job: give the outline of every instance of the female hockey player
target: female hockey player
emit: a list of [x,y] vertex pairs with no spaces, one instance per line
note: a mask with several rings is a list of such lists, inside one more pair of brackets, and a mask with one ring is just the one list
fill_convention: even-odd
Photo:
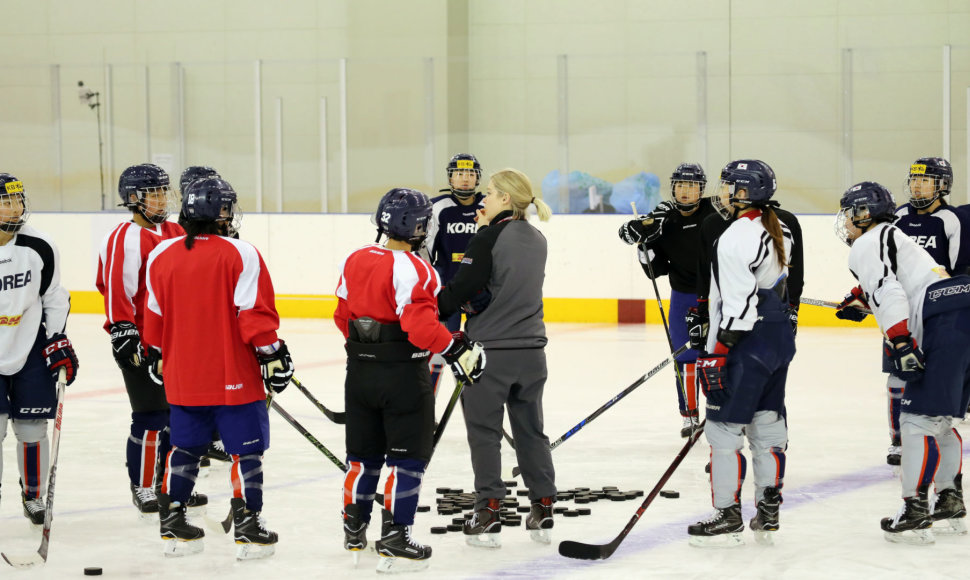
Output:
[[[481,208],[482,195],[477,191],[482,175],[481,165],[474,155],[460,152],[451,158],[446,168],[449,184],[448,193],[431,199],[432,207],[432,216],[429,222],[425,245],[429,260],[441,279],[442,284],[448,284],[457,271],[468,243],[477,230],[475,219],[477,209]],[[437,392],[444,361],[439,355],[433,355],[431,365],[433,391]],[[460,331],[461,313],[456,311],[443,323],[452,332]]]
[[705,434],[711,448],[711,481],[714,513],[710,518],[687,527],[691,545],[742,545],[741,489],[746,473],[746,459],[742,451],[745,434],[750,442],[755,479],[756,516],[749,523],[761,541],[771,542],[770,533],[778,529],[787,442],[785,387],[788,366],[795,352],[794,337],[787,313],[786,281],[792,244],[790,231],[777,219],[771,199],[776,190],[775,174],[766,163],[756,160],[731,161],[722,171],[713,204],[731,224],[714,245],[710,294],[711,329],[706,352],[697,358],[698,380],[707,399]]
[[[961,481],[962,441],[953,424],[964,416],[970,397],[970,276],[950,277],[931,255],[893,225],[896,207],[890,191],[876,182],[862,182],[848,189],[841,198],[836,224],[837,235],[850,246],[849,269],[861,284],[853,305],[871,309],[885,338],[885,348],[892,374],[904,382],[905,396],[901,401],[900,425],[901,443],[901,477],[903,504],[896,516],[880,520],[885,539],[894,542],[925,544],[934,542],[933,531],[942,534],[966,533]],[[929,487],[935,481],[937,497],[930,508]],[[930,530],[935,520],[942,524]]]
[[347,471],[343,489],[344,548],[356,553],[366,547],[366,533],[382,466],[386,464],[390,471],[385,484],[381,538],[374,546],[381,557],[376,571],[391,573],[426,569],[432,549],[415,541],[411,535],[423,474],[431,455],[434,426],[434,401],[427,364],[431,352],[441,352],[459,380],[475,382],[481,374],[486,360],[478,358],[468,339],[461,331],[453,334],[439,322],[435,296],[441,288],[437,273],[415,253],[423,243],[432,211],[430,201],[422,192],[396,187],[382,197],[375,215],[379,238],[388,236],[384,245],[370,244],[350,254],[342,265],[337,289],[338,305],[333,320],[346,339],[347,369],[345,387]]
[[467,331],[484,345],[489,358],[489,366],[480,384],[462,394],[464,416],[475,479],[476,502],[474,517],[465,522],[464,531],[468,544],[489,547],[500,547],[500,505],[507,492],[501,476],[501,447],[504,409],[508,409],[517,458],[532,505],[526,527],[535,541],[549,543],[556,489],[554,468],[547,438],[543,431],[542,395],[547,374],[544,347],[547,341],[543,319],[542,290],[547,252],[545,237],[527,221],[527,209],[534,204],[540,220],[547,221],[551,214],[549,207],[534,194],[530,180],[520,171],[506,168],[491,177],[478,218],[479,231],[469,244],[460,268],[451,283],[438,296],[438,305],[444,317],[463,309],[469,315],[466,325]]
[[186,509],[202,459],[215,429],[222,435],[227,452],[232,455],[233,518],[238,560],[271,556],[279,536],[266,529],[262,516],[262,454],[269,448],[270,438],[265,389],[273,393],[282,392],[292,378],[293,366],[286,344],[276,336],[279,324],[272,281],[260,254],[251,244],[225,236],[236,214],[236,194],[228,182],[214,177],[193,181],[182,199],[182,212],[186,225],[186,236],[163,241],[149,256],[146,274],[148,293],[143,340],[150,346],[147,364],[152,377],[164,377],[166,394],[171,410],[171,442],[159,502],[160,529],[166,555],[182,555],[202,551],[203,530],[187,523]]
[[[945,267],[948,274],[964,273],[970,262],[970,228],[963,228],[961,222],[963,218],[945,201],[945,196],[950,193],[953,179],[952,167],[945,159],[937,157],[923,157],[911,164],[906,184],[910,202],[897,208],[895,225],[900,231],[926,250],[937,263]],[[888,414],[891,443],[887,456],[887,463],[896,466],[900,465],[901,442],[900,437],[900,404],[903,394],[904,382],[890,373],[890,362],[883,348],[883,372],[887,373]],[[836,313],[836,317],[859,322],[866,318],[867,314],[849,306],[856,301],[859,290],[855,289],[848,293]]]
[[[46,420],[54,418],[56,411],[56,377],[63,368],[68,386],[75,380],[78,362],[70,340],[64,334],[70,306],[69,292],[60,285],[59,253],[52,240],[45,234],[25,225],[29,215],[29,207],[23,183],[11,174],[0,173],[0,303],[0,443],[5,437],[9,416],[17,442],[17,456],[21,480],[23,513],[34,525],[43,525],[45,517],[44,489],[49,467],[49,449]],[[3,465],[0,457],[0,475]]]
[[[619,237],[628,244],[638,246],[638,255],[645,274],[659,276],[668,274],[671,288],[669,319],[670,338],[675,349],[689,341],[686,320],[689,308],[697,305],[697,272],[700,247],[700,224],[709,216],[715,216],[716,212],[708,199],[702,197],[707,182],[703,167],[694,163],[681,163],[671,175],[670,200],[662,202],[645,218],[638,218],[621,225]],[[696,350],[689,349],[677,358],[679,369],[676,388],[682,422],[681,437],[688,437],[699,424],[695,375]]]
[[[168,174],[160,167],[150,164],[140,164],[126,168],[120,176],[118,190],[122,205],[131,211],[131,220],[117,226],[105,237],[100,249],[96,286],[103,296],[106,315],[105,330],[109,333],[114,358],[121,371],[131,407],[131,428],[126,444],[126,461],[133,503],[141,514],[153,514],[158,512],[156,486],[161,482],[156,470],[169,449],[169,412],[164,390],[151,381],[144,363],[144,350],[141,340],[144,330],[145,304],[146,297],[145,270],[149,253],[162,241],[185,234],[182,227],[167,220],[175,198],[170,188]],[[207,504],[207,497],[197,494],[192,500],[192,506]]]

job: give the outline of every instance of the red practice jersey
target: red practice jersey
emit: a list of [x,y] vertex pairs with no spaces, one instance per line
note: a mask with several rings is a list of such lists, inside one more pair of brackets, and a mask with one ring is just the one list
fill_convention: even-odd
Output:
[[190,251],[186,248],[182,237],[163,242],[149,256],[147,274],[148,296],[143,341],[162,350],[164,388],[169,403],[186,406],[239,405],[265,399],[264,387],[254,349],[276,342],[279,322],[272,282],[260,253],[249,242],[213,235],[199,235]]
[[350,320],[367,316],[383,323],[399,322],[413,345],[436,353],[445,350],[451,342],[451,333],[439,322],[436,296],[441,289],[440,278],[431,266],[412,252],[393,250],[374,244],[356,250],[344,261],[337,290],[338,305],[333,320],[346,338],[349,334],[348,325]]
[[176,223],[167,221],[150,228],[144,228],[133,222],[129,221],[118,226],[107,235],[102,244],[99,257],[96,286],[104,298],[104,305],[107,318],[104,328],[108,330],[112,324],[122,321],[129,321],[135,324],[140,333],[143,333],[145,302],[147,294],[145,283],[145,270],[149,253],[164,240],[184,235],[184,229]]

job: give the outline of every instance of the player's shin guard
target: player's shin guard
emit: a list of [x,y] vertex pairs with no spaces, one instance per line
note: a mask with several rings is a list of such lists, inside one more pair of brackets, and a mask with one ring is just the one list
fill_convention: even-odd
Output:
[[904,392],[905,382],[889,374],[887,382],[889,432],[890,430],[891,444],[887,454],[887,464],[896,466],[901,464],[901,429],[900,425],[901,407],[901,400]]
[[47,433],[47,421],[43,419],[31,420],[13,419],[13,429],[18,442],[17,453],[23,492],[26,499],[39,499],[42,495],[50,460],[49,456],[50,452]]
[[426,462],[414,459],[387,458],[387,464],[391,469],[386,482],[384,496],[384,508],[393,514],[393,524],[413,525]]
[[252,512],[261,512],[263,505],[262,483],[263,485],[262,460],[260,455],[251,454],[247,455],[232,455],[233,461],[230,471],[234,498],[245,500],[245,509]]
[[170,448],[167,437],[163,432],[166,428],[168,423],[168,411],[154,411],[152,412],[133,412],[131,427],[126,449],[126,457],[129,476],[131,485],[138,488],[151,488],[155,484],[157,466],[163,461]]
[[358,507],[356,516],[364,523],[370,522],[377,486],[384,458],[365,458],[348,455],[347,460],[348,467],[343,484],[343,504],[346,512],[346,507],[351,504],[356,504]]
[[940,450],[936,438],[924,435],[908,434],[904,431],[902,439],[903,452],[901,482],[902,480],[902,495],[904,499],[916,496],[918,489],[928,489],[933,481],[940,463]]
[[709,421],[705,430],[705,434],[711,447],[711,472],[710,479],[712,488],[713,504],[715,508],[723,508],[740,503],[741,490],[746,474],[746,460],[741,451],[743,444],[743,438],[740,425],[713,421]]
[[206,447],[202,446],[189,448],[184,448],[173,446],[172,451],[168,454],[162,487],[162,493],[168,496],[172,502],[176,502],[184,506],[188,505],[199,471],[199,464]]

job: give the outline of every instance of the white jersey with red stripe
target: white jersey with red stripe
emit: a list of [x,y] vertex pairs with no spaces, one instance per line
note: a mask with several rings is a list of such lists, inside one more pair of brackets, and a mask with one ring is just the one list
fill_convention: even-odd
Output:
[[221,405],[241,405],[266,398],[254,348],[272,345],[277,339],[279,318],[275,305],[275,294],[269,273],[259,252],[248,242],[215,235],[198,235],[191,250],[185,247],[184,236],[164,241],[149,255],[146,274],[147,292],[145,326],[142,338],[147,344],[161,349],[166,393],[169,403],[190,406]]
[[413,345],[436,353],[447,349],[451,342],[451,334],[438,318],[437,295],[441,289],[440,279],[436,271],[425,261],[412,252],[400,250],[391,250],[376,244],[371,244],[355,251],[346,258],[340,269],[340,278],[336,292],[339,303],[333,319],[345,338],[349,336],[349,321],[367,316],[385,324],[398,322]]
[[142,227],[132,221],[118,225],[105,237],[100,250],[96,284],[99,291],[103,296],[106,315],[105,330],[109,330],[112,324],[122,321],[132,322],[142,332],[147,291],[145,285],[145,268],[149,253],[164,240],[184,235],[184,229],[176,223],[167,221],[149,228]]
[[927,287],[935,282],[948,277],[945,266],[938,264],[929,253],[896,227],[887,223],[880,223],[866,231],[852,243],[849,255],[849,267],[865,293],[880,329],[885,334],[890,328],[908,319],[907,328],[918,343],[922,343],[922,310]]
[[25,226],[13,238],[0,248],[0,375],[10,376],[21,370],[36,339],[43,320],[46,327],[46,334],[49,339],[53,334],[64,332],[70,307],[70,294],[60,285],[59,256],[57,248],[50,237],[29,226]]

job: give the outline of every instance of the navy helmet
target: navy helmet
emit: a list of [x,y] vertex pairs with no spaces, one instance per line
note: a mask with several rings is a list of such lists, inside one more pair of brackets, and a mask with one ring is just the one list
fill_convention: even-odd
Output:
[[[712,200],[715,207],[724,219],[729,219],[735,212],[731,207],[733,203],[745,204],[749,206],[763,207],[768,205],[777,188],[775,173],[768,164],[759,160],[736,160],[727,164],[721,171],[718,190]],[[737,193],[741,190],[745,190],[747,195],[743,198],[738,198]]]
[[[147,220],[156,224],[165,221],[169,214],[169,206],[173,200],[171,196],[170,179],[166,171],[157,165],[145,163],[128,167],[122,173],[119,179],[118,192],[122,201],[121,205],[129,209],[138,211]],[[164,194],[166,202],[162,209],[154,210],[148,210],[145,201],[145,196],[149,193]],[[136,198],[133,202],[130,194],[135,194]]]
[[[482,171],[480,163],[474,155],[466,153],[458,153],[450,158],[447,168],[447,174],[450,188],[453,194],[460,198],[465,199],[474,195],[481,180]],[[476,174],[476,180],[475,185],[471,190],[457,189],[451,185],[451,179],[454,172],[460,170],[473,170]]]
[[189,166],[181,174],[179,182],[179,191],[183,193],[187,190],[188,186],[193,182],[199,179],[211,177],[219,178],[220,176],[216,170],[208,166]]
[[851,186],[843,195],[840,201],[840,211],[836,218],[835,228],[837,236],[851,246],[851,241],[846,223],[848,219],[855,227],[864,231],[876,223],[885,222],[892,223],[895,219],[896,205],[892,193],[884,186],[876,182],[867,181]]
[[[921,157],[911,164],[906,184],[906,188],[909,195],[909,203],[919,210],[930,206],[943,195],[949,194],[953,181],[953,172],[951,164],[945,159],[941,157]],[[927,191],[924,184],[926,178],[932,179],[931,189]],[[918,182],[919,191],[914,192],[914,186]]]
[[378,240],[381,234],[385,234],[390,238],[410,242],[414,245],[418,244],[427,236],[428,225],[432,212],[431,202],[425,194],[417,190],[405,188],[394,188],[385,194],[380,201],[375,215],[375,219],[378,229]]
[[191,183],[183,194],[181,216],[185,221],[233,221],[237,214],[237,194],[229,183],[220,178],[211,177],[197,180]]
[[0,173],[0,207],[7,208],[13,208],[18,205],[22,210],[19,216],[12,216],[0,217],[0,230],[8,234],[17,234],[26,223],[29,213],[29,208],[23,184],[19,179],[7,173]]
[[[675,168],[670,178],[671,186],[671,200],[678,209],[684,211],[690,211],[697,207],[700,202],[700,198],[703,194],[706,186],[707,180],[704,170],[699,163],[682,163]],[[696,201],[689,203],[679,202],[676,196],[676,185],[679,183],[695,183],[699,184],[700,191]]]

